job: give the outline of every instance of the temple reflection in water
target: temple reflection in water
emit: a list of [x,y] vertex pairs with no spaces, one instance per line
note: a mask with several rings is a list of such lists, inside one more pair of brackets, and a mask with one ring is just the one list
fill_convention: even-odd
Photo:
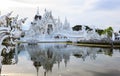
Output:
[[[107,48],[101,48],[87,47],[83,47],[71,45],[63,44],[47,43],[42,43],[37,45],[32,45],[22,44],[18,46],[18,48],[9,49],[12,50],[8,53],[2,53],[1,55],[3,58],[1,62],[2,65],[13,65],[19,63],[18,61],[18,57],[19,53],[23,51],[27,51],[32,62],[33,62],[33,66],[35,67],[37,72],[37,76],[38,76],[39,71],[39,67],[40,68],[42,67],[44,70],[44,76],[46,76],[48,72],[52,72],[52,67],[53,69],[55,63],[56,64],[58,65],[58,70],[60,67],[61,62],[64,62],[65,67],[67,67],[67,63],[68,65],[71,57],[80,58],[84,61],[88,58],[92,59],[90,60],[95,60],[98,54],[99,55],[105,55],[112,56],[113,52],[113,49]],[[2,66],[1,67],[2,69]]]

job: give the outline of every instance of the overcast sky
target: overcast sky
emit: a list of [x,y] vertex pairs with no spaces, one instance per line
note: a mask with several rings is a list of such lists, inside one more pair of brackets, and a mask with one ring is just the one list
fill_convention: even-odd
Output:
[[26,21],[31,21],[33,18],[36,12],[37,7],[39,6],[41,16],[44,12],[44,10],[45,8],[52,11],[54,18],[58,18],[58,16],[60,17],[63,22],[66,16],[69,22],[70,22],[71,26],[78,24],[80,24],[89,25],[93,27],[94,24],[94,27],[105,28],[111,26],[115,28],[115,30],[120,30],[120,0],[1,0],[0,5],[1,14],[6,14],[7,12],[14,11],[13,15],[15,16],[15,15],[19,14],[21,18],[24,17],[28,17],[30,18]]

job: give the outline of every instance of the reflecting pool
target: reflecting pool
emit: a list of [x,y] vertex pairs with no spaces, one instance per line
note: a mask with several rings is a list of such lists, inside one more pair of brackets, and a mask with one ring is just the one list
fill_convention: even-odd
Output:
[[2,63],[1,68],[0,73],[1,71],[1,76],[120,76],[120,50],[119,48],[117,49],[93,47],[86,47],[71,45],[64,44],[58,43],[40,43],[42,44],[35,45],[21,44],[17,46],[8,53],[2,53],[1,55],[3,59],[2,58],[1,65]]

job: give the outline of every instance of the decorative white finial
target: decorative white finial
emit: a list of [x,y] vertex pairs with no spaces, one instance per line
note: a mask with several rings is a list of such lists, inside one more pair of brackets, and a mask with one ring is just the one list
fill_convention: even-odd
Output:
[[64,24],[65,26],[69,24],[68,23],[66,16],[65,19]]
[[45,11],[46,13],[46,9],[45,7]]
[[60,17],[58,15],[58,23],[60,23]]
[[65,21],[67,24],[67,18],[65,16]]
[[60,17],[58,15],[58,21],[60,21]]
[[39,7],[37,7],[37,15],[39,15]]

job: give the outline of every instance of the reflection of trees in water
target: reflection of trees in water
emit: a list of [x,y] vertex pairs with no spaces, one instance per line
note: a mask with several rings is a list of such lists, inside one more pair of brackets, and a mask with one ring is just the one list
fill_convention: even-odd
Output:
[[98,54],[101,53],[105,55],[112,56],[113,54],[113,49],[111,48],[104,48],[103,50],[103,48],[99,50],[98,53]]
[[98,54],[102,54],[110,56],[114,55],[113,54],[113,49],[109,48],[97,48],[89,47],[85,47],[83,48],[87,48],[89,49],[85,49],[82,51],[77,51],[73,53],[73,57],[74,56],[77,58],[82,58],[84,60],[88,57],[90,57],[90,59],[96,59],[96,58]]
[[97,54],[97,52],[99,49],[100,48],[96,48],[86,47],[81,47],[77,48],[74,52],[73,50],[73,56],[75,56],[77,58],[82,58],[83,60],[84,62],[85,60],[89,55],[90,59],[95,59]]

